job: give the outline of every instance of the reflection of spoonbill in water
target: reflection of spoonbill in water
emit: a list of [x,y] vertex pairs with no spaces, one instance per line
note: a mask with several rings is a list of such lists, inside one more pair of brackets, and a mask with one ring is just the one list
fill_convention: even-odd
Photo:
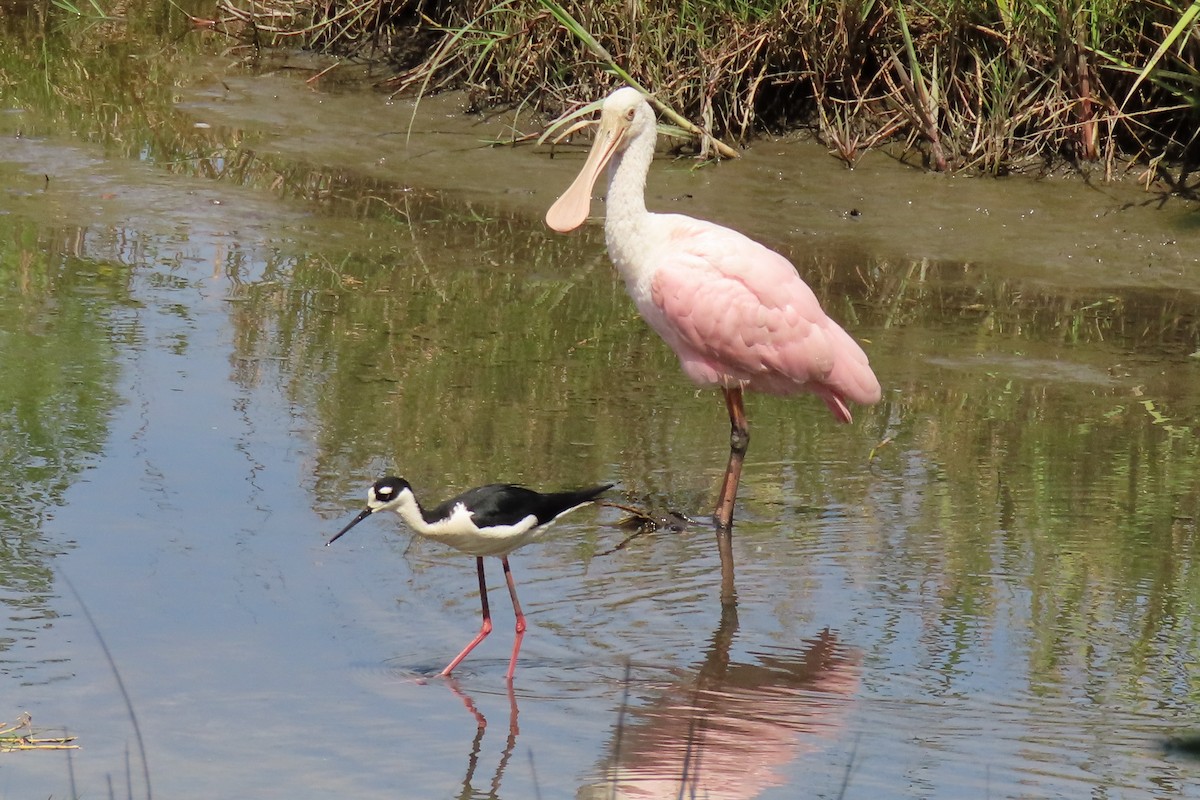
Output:
[[757,655],[752,662],[733,661],[730,650],[737,621],[724,615],[703,662],[645,704],[627,709],[615,731],[612,756],[601,767],[600,779],[577,793],[582,800],[673,800],[680,798],[709,798],[713,800],[750,800],[771,788],[787,785],[790,765],[841,740],[846,732],[847,715],[861,682],[860,654],[826,629],[800,647]]
[[605,231],[608,250],[642,316],[678,355],[684,372],[698,385],[722,387],[731,421],[731,450],[715,513],[721,551],[724,601],[732,603],[732,558],[729,535],[742,464],[749,440],[743,397],[745,389],[781,395],[807,392],[819,395],[839,422],[852,421],[847,403],[873,404],[881,398],[880,386],[861,347],[823,311],[817,299],[787,259],[732,229],[678,214],[650,213],[645,206],[644,189],[656,141],[656,119],[650,104],[637,90],[626,87],[613,92],[604,102],[594,144],[578,177],[545,215],[548,226],[563,233],[581,226],[589,214],[591,189],[606,164],[609,168]]
[[331,544],[368,516],[381,511],[394,510],[418,535],[442,542],[476,557],[482,612],[482,624],[479,633],[439,674],[447,677],[492,630],[483,560],[483,556],[497,556],[501,560],[516,619],[516,635],[506,678],[512,680],[526,624],[517,596],[507,555],[531,541],[559,517],[594,500],[611,486],[606,484],[585,489],[543,494],[524,487],[507,484],[492,484],[469,490],[427,511],[418,502],[409,483],[402,478],[386,477],[376,482],[369,490],[367,507],[326,543]]

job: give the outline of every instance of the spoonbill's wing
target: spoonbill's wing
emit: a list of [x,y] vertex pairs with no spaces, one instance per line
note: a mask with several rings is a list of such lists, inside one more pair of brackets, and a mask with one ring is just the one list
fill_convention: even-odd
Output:
[[671,335],[663,335],[678,352],[680,343],[703,357],[718,374],[746,383],[750,388],[782,394],[808,390],[822,396],[839,419],[850,419],[842,399],[864,404],[878,402],[880,387],[860,346],[841,327],[824,313],[815,295],[787,259],[735,231],[686,217],[663,220],[673,226],[665,244],[656,251],[650,295]]

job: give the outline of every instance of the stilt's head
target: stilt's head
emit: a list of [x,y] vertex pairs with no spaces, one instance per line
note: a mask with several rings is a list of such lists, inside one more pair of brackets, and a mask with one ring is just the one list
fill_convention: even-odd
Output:
[[390,476],[379,480],[371,486],[368,492],[367,507],[357,515],[354,519],[331,538],[325,545],[331,544],[364,519],[379,511],[394,510],[406,504],[416,502],[410,484],[404,479]]

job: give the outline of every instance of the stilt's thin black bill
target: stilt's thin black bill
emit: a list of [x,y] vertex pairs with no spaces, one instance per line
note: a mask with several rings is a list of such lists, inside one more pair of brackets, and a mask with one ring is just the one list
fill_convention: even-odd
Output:
[[356,516],[353,520],[326,542],[326,546],[330,545],[339,538],[360,522],[369,516],[373,513],[373,509],[366,508]]

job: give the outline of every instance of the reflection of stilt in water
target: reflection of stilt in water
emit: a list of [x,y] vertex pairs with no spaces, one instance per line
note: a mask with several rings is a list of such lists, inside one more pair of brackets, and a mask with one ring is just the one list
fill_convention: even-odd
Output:
[[487,720],[475,704],[474,700],[461,689],[453,678],[448,676],[445,682],[454,694],[463,702],[464,706],[475,719],[477,728],[468,757],[466,774],[463,779],[461,797],[498,797],[501,780],[513,753],[519,732],[518,721],[518,708],[512,683],[507,681],[507,694],[509,702],[509,716],[507,740],[490,783],[490,790],[483,796],[474,787],[473,783],[487,726]]
[[630,708],[623,702],[610,758],[602,770],[602,781],[579,791],[580,798],[703,798],[731,800],[755,797],[767,788],[785,783],[784,767],[805,753],[819,749],[821,740],[832,740],[844,728],[845,710],[859,686],[860,672],[857,654],[839,642],[835,634],[825,629],[799,649],[758,656],[753,664],[732,661],[730,654],[738,623],[735,609],[726,606],[704,661],[686,677],[640,708]]

